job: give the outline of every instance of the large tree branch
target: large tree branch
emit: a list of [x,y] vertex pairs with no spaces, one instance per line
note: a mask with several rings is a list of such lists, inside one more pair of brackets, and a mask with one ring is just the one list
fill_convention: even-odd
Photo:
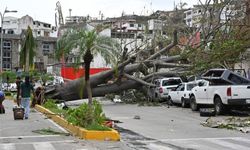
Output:
[[140,83],[140,84],[148,86],[155,87],[155,85],[147,82],[138,78],[135,78],[135,77],[128,74],[124,74],[124,76],[131,80],[133,80]]
[[175,29],[174,34],[174,41],[170,44],[159,51],[152,55],[148,58],[145,60],[150,60],[155,59],[160,56],[167,51],[171,49],[178,44],[177,37],[177,32]]

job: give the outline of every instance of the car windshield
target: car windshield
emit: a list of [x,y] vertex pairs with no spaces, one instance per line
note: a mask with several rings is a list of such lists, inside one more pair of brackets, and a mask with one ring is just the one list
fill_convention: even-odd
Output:
[[181,80],[179,79],[172,79],[168,80],[163,80],[162,82],[162,86],[168,86],[173,85],[177,85],[181,83]]

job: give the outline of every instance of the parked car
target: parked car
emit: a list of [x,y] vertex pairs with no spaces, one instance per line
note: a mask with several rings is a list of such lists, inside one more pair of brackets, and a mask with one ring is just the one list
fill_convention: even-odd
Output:
[[199,82],[197,86],[192,89],[190,104],[191,109],[194,111],[198,110],[201,105],[209,105],[213,106],[216,114],[218,115],[228,110],[228,108],[234,107],[235,108],[241,108],[250,106],[250,94],[249,96],[250,88],[250,80],[231,71],[226,69],[211,69],[204,74],[203,73],[202,78],[209,81],[203,82]]
[[54,79],[50,81],[48,81],[46,82],[46,86],[52,86],[60,84],[63,84],[64,82],[64,81],[63,77],[59,76],[54,76]]
[[16,83],[12,83],[6,84],[8,83],[3,83],[2,85],[2,89],[5,91],[13,91],[11,92],[16,91],[17,91],[17,87]]
[[169,91],[169,95],[168,99],[171,104],[181,104],[181,105],[183,108],[188,106],[190,103],[190,98],[192,87],[193,89],[196,85],[197,87],[197,82],[188,82],[186,83],[182,83],[177,86],[176,89]]
[[180,77],[168,77],[170,78],[166,78],[156,79],[154,82],[154,83],[156,86],[154,90],[154,98],[161,99],[159,100],[164,100],[168,98],[168,94],[170,90],[175,89],[181,82],[182,84],[182,81]]
[[9,83],[8,90],[12,92],[15,91],[17,91],[17,87],[16,83]]

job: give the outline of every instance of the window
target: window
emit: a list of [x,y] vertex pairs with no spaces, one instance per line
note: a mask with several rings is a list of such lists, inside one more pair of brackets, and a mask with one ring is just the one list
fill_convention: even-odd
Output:
[[8,30],[7,34],[14,34],[14,31],[12,30]]
[[187,91],[191,91],[193,87],[197,86],[197,84],[187,84]]
[[10,52],[4,52],[3,55],[3,57],[11,57],[11,56]]
[[184,84],[180,84],[176,89],[176,91],[184,91]]
[[3,50],[6,51],[10,51],[11,49],[11,42],[9,41],[4,41],[3,44]]
[[6,62],[6,61],[10,62],[12,60],[9,58],[3,58],[3,61]]
[[11,60],[12,62],[11,58],[10,43],[11,42],[6,42],[5,44],[4,42],[4,47],[5,45],[3,52],[3,70],[11,70]]
[[166,86],[177,85],[181,83],[181,80],[179,79],[170,79],[168,80],[163,80],[162,82],[162,86]]
[[249,81],[245,79],[240,76],[232,74],[230,74],[228,78],[229,80],[236,84],[242,84],[240,85],[245,84],[249,84]]
[[134,24],[130,24],[130,27],[134,27]]
[[10,63],[6,64],[7,63],[3,63],[3,70],[11,70],[11,66]]
[[46,43],[44,43],[43,46],[43,54],[48,54],[50,51],[50,44]]

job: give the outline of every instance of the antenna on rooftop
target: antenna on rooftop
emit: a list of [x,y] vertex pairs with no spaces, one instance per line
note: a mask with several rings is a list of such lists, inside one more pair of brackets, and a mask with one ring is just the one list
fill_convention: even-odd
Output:
[[71,17],[71,15],[72,9],[69,9],[69,17]]
[[175,1],[174,2],[174,11],[176,7]]

